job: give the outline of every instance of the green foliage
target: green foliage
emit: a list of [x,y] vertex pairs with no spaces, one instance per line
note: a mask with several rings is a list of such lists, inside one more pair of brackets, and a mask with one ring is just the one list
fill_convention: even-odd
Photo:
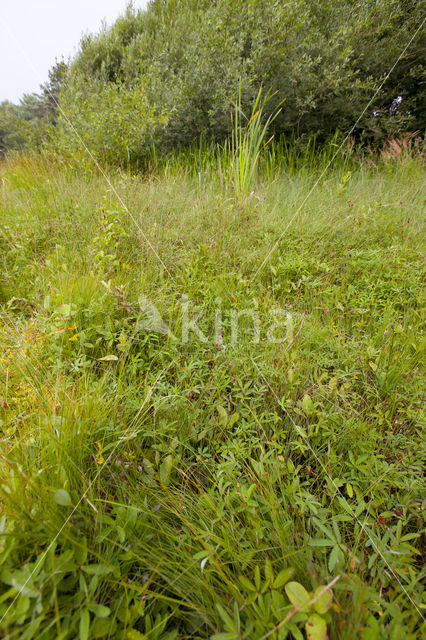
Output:
[[65,98],[62,104],[63,110],[59,119],[60,139],[59,148],[64,152],[71,154],[78,152],[84,155],[87,148],[99,162],[108,163],[118,162],[123,166],[134,165],[145,160],[150,150],[155,132],[166,120],[165,114],[157,115],[156,110],[149,104],[146,92],[146,82],[140,79],[130,86],[126,86],[119,83],[99,83],[87,91],[82,87],[70,102]]
[[67,69],[66,63],[62,61],[56,63],[49,72],[49,81],[41,86],[42,94],[25,94],[21,100],[19,106],[6,101],[0,104],[0,154],[4,155],[7,151],[17,151],[38,149],[52,136],[52,128],[56,121],[60,91]]
[[[223,172],[229,159],[229,148],[220,156],[209,145],[170,157],[144,179],[116,169],[105,176],[52,156],[11,159],[1,165],[0,431],[2,442],[0,462],[0,629],[5,638],[232,639],[330,638],[334,640],[418,638],[424,604],[422,546],[424,524],[422,470],[426,456],[422,439],[424,382],[423,263],[420,249],[424,240],[423,162],[409,154],[399,163],[352,156],[330,166],[307,202],[305,197],[327,166],[330,150],[316,151],[312,141],[301,156],[291,147],[281,156],[267,148],[259,161],[253,196],[241,203]],[[146,328],[139,298],[151,300],[175,337],[182,334],[181,292],[188,294],[191,315],[208,338],[204,343],[191,332],[187,343]],[[232,312],[255,309],[260,319],[261,341],[254,343],[252,321],[242,322],[237,343],[230,340]],[[269,342],[277,308],[287,312],[279,343]],[[214,322],[219,305],[224,331],[215,337]],[[275,243],[278,247],[255,278],[259,265]],[[283,231],[303,202],[303,207],[282,238]]]
[[241,110],[241,89],[235,106],[234,121],[234,128],[232,134],[231,144],[233,181],[237,198],[241,202],[246,198],[254,188],[260,156],[261,152],[272,139],[267,140],[268,129],[271,123],[277,117],[278,112],[272,115],[262,125],[262,113],[269,96],[262,98],[262,93],[260,89],[253,105],[251,115],[248,119]]
[[[131,8],[109,29],[83,39],[79,52],[70,68],[63,104],[76,118],[77,128],[85,131],[84,121],[78,119],[78,110],[83,107],[82,93],[95,103],[98,91],[105,92],[110,85],[129,90],[143,82],[147,103],[156,113],[169,115],[160,127],[152,126],[151,134],[158,151],[163,154],[187,146],[203,137],[219,143],[233,135],[231,116],[236,99],[244,113],[249,113],[261,87],[275,95],[262,111],[261,127],[277,110],[277,106],[284,101],[284,107],[274,120],[273,131],[277,140],[282,136],[306,140],[315,135],[321,143],[330,139],[337,129],[347,131],[356,124],[355,136],[375,143],[414,130],[424,131],[424,90],[422,56],[424,33],[420,32],[413,38],[424,17],[422,4],[403,0],[380,0],[356,5],[348,0],[312,2],[305,0],[273,2],[269,0],[167,1],[155,0],[143,12]],[[124,161],[126,144],[116,143],[109,148],[116,151],[115,160]],[[102,122],[108,110],[107,102],[100,100],[98,118]],[[136,145],[134,157],[144,159],[147,152]],[[398,94],[402,97],[402,104],[392,112],[391,107]],[[90,120],[108,139],[112,134],[104,127]],[[137,110],[131,99],[126,108]],[[110,119],[117,127],[119,120]]]

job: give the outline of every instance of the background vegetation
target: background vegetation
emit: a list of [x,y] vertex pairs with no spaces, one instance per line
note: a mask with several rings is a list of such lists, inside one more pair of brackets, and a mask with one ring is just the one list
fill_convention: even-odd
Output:
[[282,102],[283,108],[274,120],[270,133],[302,142],[314,136],[323,142],[331,138],[337,129],[346,131],[353,127],[357,139],[378,143],[395,136],[425,128],[425,96],[424,71],[425,33],[420,27],[425,16],[423,3],[412,0],[337,0],[276,2],[260,0],[153,0],[144,11],[131,8],[111,28],[83,38],[78,54],[68,67],[63,61],[55,66],[41,97],[26,96],[18,108],[4,102],[0,107],[0,148],[14,148],[42,143],[43,136],[35,136],[29,121],[39,131],[41,119],[51,121],[52,94],[56,100],[62,85],[60,103],[62,112],[50,143],[66,150],[79,150],[83,140],[99,157],[125,164],[145,166],[152,144],[161,155],[189,145],[203,137],[219,143],[229,139],[233,128],[231,117],[236,96],[240,86],[242,110],[248,114],[261,86],[275,94],[264,109],[265,122]]

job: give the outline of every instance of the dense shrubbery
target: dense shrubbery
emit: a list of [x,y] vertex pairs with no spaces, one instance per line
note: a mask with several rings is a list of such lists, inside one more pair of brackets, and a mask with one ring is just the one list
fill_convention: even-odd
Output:
[[[356,132],[371,138],[390,137],[397,132],[424,126],[421,99],[421,35],[417,34],[388,79],[386,75],[419,25],[422,11],[419,4],[397,0],[368,2],[359,5],[347,0],[313,3],[307,0],[273,2],[237,0],[152,1],[145,12],[129,10],[109,31],[83,39],[80,52],[72,64],[65,93],[67,103],[81,104],[82,96],[97,90],[98,83],[129,85],[143,77],[149,102],[162,114],[168,114],[167,124],[154,131],[155,144],[164,151],[193,142],[203,134],[215,140],[222,140],[230,135],[232,128],[231,115],[239,84],[241,88],[243,110],[248,111],[260,87],[278,92],[265,111],[265,118],[272,113],[278,102],[284,101],[284,107],[274,122],[274,133],[294,137],[318,135],[323,140],[331,136],[337,128],[347,130],[355,123],[382,81],[384,85],[357,125]],[[400,93],[404,101],[396,114],[389,111],[393,101]]]
[[49,72],[49,80],[40,87],[41,94],[25,94],[21,100],[19,105],[15,105],[7,101],[0,103],[0,155],[11,150],[21,151],[38,149],[51,138],[57,136],[54,128],[57,123],[58,103],[60,90],[67,71],[67,64],[62,61],[56,63]]
[[[424,16],[422,4],[409,0],[372,0],[358,4],[350,0],[312,2],[308,0],[277,1],[251,0],[153,0],[145,11],[130,8],[110,29],[83,38],[79,52],[70,67],[60,104],[80,135],[100,159],[130,164],[145,162],[151,143],[163,153],[188,145],[203,136],[220,142],[230,136],[232,129],[231,116],[239,85],[243,110],[248,113],[260,87],[277,93],[264,112],[265,120],[284,99],[284,107],[270,129],[277,135],[300,139],[315,135],[321,142],[329,139],[336,130],[348,130],[356,123],[355,133],[357,137],[376,141],[425,127],[422,54],[425,38],[422,30],[413,38]],[[0,145],[11,148],[35,143],[28,131],[26,109],[3,104],[0,113]],[[61,116],[62,125],[53,137],[54,143],[66,149],[75,146],[69,127]],[[399,95],[402,99],[401,104],[392,103]],[[2,124],[9,133],[1,134]]]
[[84,152],[86,147],[98,158],[110,163],[119,162],[124,165],[131,165],[145,158],[153,143],[153,133],[164,121],[164,117],[155,114],[155,110],[148,102],[143,79],[137,79],[131,84],[97,82],[95,91],[87,92],[84,86],[81,91],[70,99],[69,95],[62,100],[62,113],[57,143],[61,150],[69,153]]

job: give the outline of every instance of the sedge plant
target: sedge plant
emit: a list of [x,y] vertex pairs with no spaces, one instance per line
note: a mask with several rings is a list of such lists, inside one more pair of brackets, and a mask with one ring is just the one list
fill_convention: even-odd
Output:
[[268,93],[263,97],[261,87],[254,101],[250,117],[246,117],[242,109],[241,96],[241,86],[240,84],[237,100],[235,104],[233,128],[231,142],[231,157],[233,182],[237,199],[241,204],[253,190],[256,179],[260,155],[262,151],[272,140],[274,136],[268,137],[269,127],[281,111],[282,101],[264,122],[264,108],[274,94]]

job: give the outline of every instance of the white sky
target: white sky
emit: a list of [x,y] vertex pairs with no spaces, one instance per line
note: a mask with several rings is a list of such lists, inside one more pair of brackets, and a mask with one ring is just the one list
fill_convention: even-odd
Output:
[[[119,15],[124,13],[129,0],[0,0],[0,102],[6,99],[17,103],[24,93],[38,92],[40,85],[48,79],[48,70],[55,64],[55,59],[67,58],[75,54],[82,34],[98,32],[104,19],[110,26]],[[137,0],[133,3],[137,8],[146,6],[148,0]]]

